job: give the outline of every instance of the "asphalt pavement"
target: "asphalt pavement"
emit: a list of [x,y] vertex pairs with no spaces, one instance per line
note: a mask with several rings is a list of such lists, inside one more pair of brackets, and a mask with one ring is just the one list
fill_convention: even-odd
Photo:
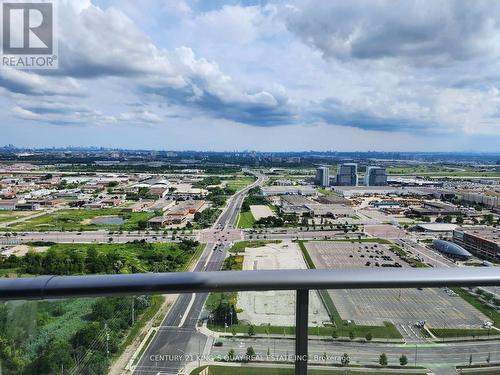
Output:
[[[134,374],[156,374],[160,373],[164,375],[177,374],[182,367],[205,348],[208,338],[196,331],[196,326],[208,294],[203,292],[196,294],[184,294],[179,296],[170,309],[157,332],[139,362],[135,369]],[[225,209],[213,226],[213,231],[223,234],[224,230],[235,226],[242,202],[249,189],[264,182],[264,176],[259,176],[256,182],[231,197]],[[216,271],[221,269],[227,251],[232,243],[222,241],[222,246],[216,247],[216,243],[208,243],[195,267],[194,271]]]

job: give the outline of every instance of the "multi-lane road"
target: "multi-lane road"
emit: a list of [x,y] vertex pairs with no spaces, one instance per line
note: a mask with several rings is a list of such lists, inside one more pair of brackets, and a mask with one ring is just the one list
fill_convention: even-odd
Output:
[[[206,293],[197,294],[185,294],[179,295],[164,319],[159,329],[151,341],[135,369],[134,374],[177,374],[189,359],[187,356],[202,353],[207,341],[207,337],[197,332],[195,328],[207,297]],[[215,271],[221,269],[227,250],[232,243],[222,241],[222,235],[235,226],[243,200],[249,189],[262,184],[265,180],[264,176],[258,175],[257,181],[231,197],[226,207],[212,228],[216,238],[219,233],[223,244],[216,248],[216,243],[207,243],[204,251],[195,266],[194,271]]]
[[[386,353],[390,364],[399,365],[399,359],[402,354],[406,355],[410,363],[419,365],[431,368],[452,367],[458,364],[468,364],[471,355],[474,363],[485,363],[488,355],[492,363],[500,360],[500,342],[496,341],[476,342],[462,342],[442,344],[427,343],[421,344],[392,344],[378,343],[344,342],[321,340],[309,340],[309,356],[312,363],[322,363],[321,357],[326,353],[331,358],[326,361],[330,363],[339,363],[339,357],[344,353],[348,353],[351,359],[351,364],[368,365],[378,365],[380,353]],[[270,353],[270,359],[277,358],[284,358],[294,354],[295,342],[291,339],[279,338],[233,338],[221,339],[223,346],[212,348],[211,355],[223,357],[227,355],[229,349],[234,349],[236,355],[244,355],[248,347],[253,347],[257,355],[265,359]]]

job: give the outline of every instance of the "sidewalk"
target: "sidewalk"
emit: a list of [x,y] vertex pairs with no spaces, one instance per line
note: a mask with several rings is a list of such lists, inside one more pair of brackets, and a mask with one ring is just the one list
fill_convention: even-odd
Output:
[[[209,366],[234,367],[237,368],[245,367],[260,368],[287,368],[291,369],[295,367],[290,364],[280,364],[279,366],[275,363],[259,363],[251,362],[247,363],[227,362],[218,362],[204,361],[200,362],[200,366],[198,366],[198,362],[194,361],[187,364],[178,374],[189,375],[198,367]],[[336,370],[339,371],[348,370],[348,373],[365,372],[372,372],[376,375],[378,372],[389,373],[393,372],[400,374],[403,372],[407,374],[419,374],[423,373],[432,374],[431,371],[424,369],[414,369],[406,368],[402,369],[382,368],[354,367],[340,367],[309,365],[307,369],[321,370],[325,371],[326,375],[328,371]]]

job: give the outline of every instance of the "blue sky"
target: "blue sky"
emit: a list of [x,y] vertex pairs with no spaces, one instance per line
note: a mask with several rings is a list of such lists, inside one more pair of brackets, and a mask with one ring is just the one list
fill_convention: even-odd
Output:
[[60,66],[56,71],[30,71],[0,70],[0,108],[1,144],[35,147],[54,146],[94,146],[161,149],[237,150],[385,150],[500,151],[500,5],[495,1],[278,1],[162,1],[158,0],[62,1],[58,2],[58,30]]

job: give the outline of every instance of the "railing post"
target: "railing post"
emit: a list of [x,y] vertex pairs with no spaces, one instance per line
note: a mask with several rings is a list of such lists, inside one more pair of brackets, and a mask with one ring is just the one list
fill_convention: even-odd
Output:
[[295,330],[296,334],[295,341],[295,375],[306,375],[307,373],[308,338],[308,316],[309,294],[309,290],[305,289],[299,289],[296,294],[296,325]]

